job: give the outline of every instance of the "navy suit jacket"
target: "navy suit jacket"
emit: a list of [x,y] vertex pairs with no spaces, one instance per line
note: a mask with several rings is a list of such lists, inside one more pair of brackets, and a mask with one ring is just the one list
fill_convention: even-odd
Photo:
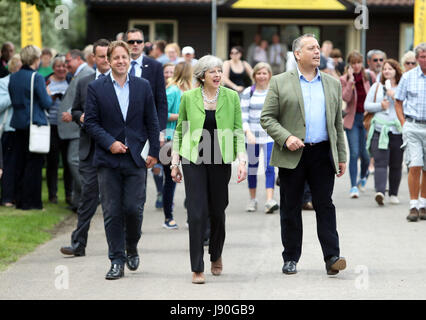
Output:
[[143,56],[142,65],[142,78],[143,78],[149,81],[153,94],[158,116],[159,124],[160,131],[165,130],[167,125],[168,117],[168,109],[167,98],[165,89],[165,85],[162,64],[155,60],[146,56]]
[[159,153],[159,130],[158,119],[151,89],[149,83],[144,79],[134,77],[129,75],[129,103],[126,120],[123,117],[112,81],[110,76],[104,77],[89,83],[88,87],[86,104],[85,109],[85,121],[83,126],[88,134],[92,136],[96,143],[93,164],[97,167],[102,167],[115,168],[119,166],[120,160],[120,154],[112,154],[109,148],[116,141],[120,141],[124,144],[126,137],[128,147],[132,157],[138,167],[145,167],[145,163],[140,154],[147,140],[150,144],[149,155],[158,159]]

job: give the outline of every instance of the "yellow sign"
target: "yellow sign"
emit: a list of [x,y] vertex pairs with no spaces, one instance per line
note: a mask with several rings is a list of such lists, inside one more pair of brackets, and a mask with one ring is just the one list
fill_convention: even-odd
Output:
[[21,49],[28,45],[34,45],[42,49],[41,29],[40,22],[40,16],[38,11],[35,5],[30,5],[24,2],[21,2]]
[[336,0],[239,0],[231,6],[236,9],[269,9],[292,10],[346,10],[346,8],[343,4]]
[[421,43],[426,41],[426,20],[425,22],[426,16],[426,0],[415,0],[414,15],[414,46],[416,46]]

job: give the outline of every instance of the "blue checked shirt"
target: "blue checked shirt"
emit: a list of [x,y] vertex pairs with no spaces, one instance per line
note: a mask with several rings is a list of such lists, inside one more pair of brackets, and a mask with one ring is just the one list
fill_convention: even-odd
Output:
[[417,67],[403,74],[398,86],[395,96],[396,100],[404,101],[404,114],[408,116],[417,120],[426,120],[426,78],[421,69],[419,65]]

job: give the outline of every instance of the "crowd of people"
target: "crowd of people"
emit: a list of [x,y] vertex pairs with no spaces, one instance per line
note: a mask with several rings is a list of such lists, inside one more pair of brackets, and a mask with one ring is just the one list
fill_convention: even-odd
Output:
[[[64,255],[85,256],[90,222],[98,206],[102,204],[111,265],[105,279],[118,279],[124,275],[124,264],[132,271],[140,266],[137,245],[140,238],[146,193],[147,169],[152,170],[157,192],[155,206],[164,212],[164,229],[178,229],[173,213],[176,183],[184,181],[193,283],[204,283],[203,246],[209,245],[212,275],[220,275],[223,267],[221,255],[225,238],[225,211],[228,204],[228,186],[231,175],[231,163],[238,160],[238,183],[248,178],[248,198],[246,212],[258,211],[257,176],[262,151],[266,194],[263,211],[269,214],[281,208],[284,273],[293,275],[300,255],[301,209],[316,209],[321,241],[328,274],[335,274],[347,264],[339,255],[334,208],[331,198],[335,174],[340,177],[346,170],[346,151],[342,133],[346,133],[349,150],[350,199],[360,198],[369,177],[374,174],[375,200],[382,207],[388,192],[390,204],[397,204],[404,157],[409,170],[408,181],[410,196],[409,221],[426,220],[426,171],[424,142],[426,137],[426,44],[422,43],[404,55],[400,64],[380,50],[369,50],[366,59],[357,51],[350,52],[345,60],[330,40],[324,41],[321,48],[313,35],[305,35],[295,40],[290,52],[275,34],[271,44],[256,34],[245,61],[243,47],[232,46],[228,61],[209,55],[196,59],[194,48],[160,40],[145,44],[142,30],[132,29],[118,35],[115,41],[100,39],[83,50],[73,49],[63,54],[29,45],[16,54],[13,43],[7,42],[1,47],[0,70],[0,112],[1,134],[0,157],[1,205],[23,210],[42,209],[42,169],[45,165],[49,203],[58,203],[58,169],[62,161],[65,197],[70,209],[78,213],[78,223],[71,236],[71,245],[60,248]],[[30,125],[50,126],[50,151],[46,154],[29,151]],[[274,185],[280,185],[280,205],[274,198]]]

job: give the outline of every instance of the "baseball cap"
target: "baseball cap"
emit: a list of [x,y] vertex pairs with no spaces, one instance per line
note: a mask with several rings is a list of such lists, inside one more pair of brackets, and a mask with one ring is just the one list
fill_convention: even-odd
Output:
[[190,54],[194,54],[195,53],[194,49],[190,46],[185,46],[182,50],[182,55]]

